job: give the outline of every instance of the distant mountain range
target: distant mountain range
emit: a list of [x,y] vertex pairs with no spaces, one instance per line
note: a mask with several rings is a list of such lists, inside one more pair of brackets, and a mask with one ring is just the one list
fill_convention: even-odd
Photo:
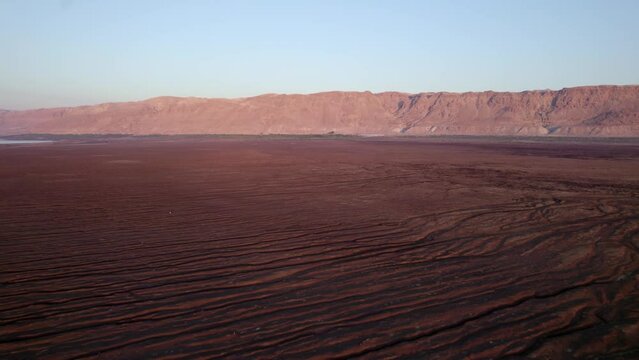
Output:
[[411,94],[396,92],[328,92],[305,95],[282,95],[270,94],[247,98],[229,99],[162,97],[136,102],[111,103],[89,106],[16,111],[0,111],[0,135],[35,134],[294,134],[409,135],[456,135],[587,136],[638,137],[639,133],[639,86],[590,86],[563,89],[558,91],[545,90],[517,92],[480,92],[452,93],[444,92]]

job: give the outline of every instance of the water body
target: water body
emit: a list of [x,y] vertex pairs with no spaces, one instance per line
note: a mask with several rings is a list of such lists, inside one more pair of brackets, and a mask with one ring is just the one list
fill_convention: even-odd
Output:
[[50,140],[14,140],[0,139],[0,145],[4,145],[23,144],[27,144],[46,143],[50,143],[54,141]]

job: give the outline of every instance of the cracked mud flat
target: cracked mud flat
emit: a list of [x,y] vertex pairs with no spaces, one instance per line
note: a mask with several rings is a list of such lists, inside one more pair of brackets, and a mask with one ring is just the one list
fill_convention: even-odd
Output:
[[639,145],[600,144],[391,141],[184,139],[156,140],[64,141],[50,145],[0,146],[0,357],[4,359],[177,358],[458,358],[523,357],[548,359],[601,357],[619,359],[639,357]]

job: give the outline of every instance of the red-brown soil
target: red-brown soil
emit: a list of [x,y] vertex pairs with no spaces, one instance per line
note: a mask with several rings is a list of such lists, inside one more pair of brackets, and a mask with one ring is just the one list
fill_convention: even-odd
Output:
[[484,358],[504,356],[554,359],[602,356],[619,359],[639,357],[639,145],[627,144],[530,143],[438,140],[171,139],[66,141],[43,145],[0,146],[0,358],[252,358]]
[[639,86],[589,86],[552,91],[548,90],[518,92],[419,93],[415,94],[388,92],[374,94],[369,92],[329,92],[306,95],[267,95],[236,99],[219,99],[160,97],[138,102],[113,103],[79,107],[0,112],[0,135],[31,134],[301,134],[410,135],[482,135],[639,137]]

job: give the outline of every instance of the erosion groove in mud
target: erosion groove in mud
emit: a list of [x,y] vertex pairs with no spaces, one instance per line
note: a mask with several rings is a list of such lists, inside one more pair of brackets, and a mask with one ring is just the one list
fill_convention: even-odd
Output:
[[96,141],[74,140],[45,145],[0,148],[0,357],[5,358],[214,358],[460,358],[514,357],[567,358],[614,354],[633,357],[639,346],[639,147],[635,145],[593,144],[495,144],[318,140],[184,139],[180,140]]

